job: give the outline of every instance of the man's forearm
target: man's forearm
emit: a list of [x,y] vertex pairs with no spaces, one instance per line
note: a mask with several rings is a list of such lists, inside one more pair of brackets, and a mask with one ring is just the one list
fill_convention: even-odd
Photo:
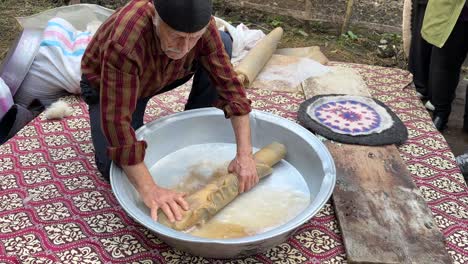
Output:
[[155,183],[144,162],[142,162],[135,165],[126,166],[122,166],[122,168],[126,174],[130,181],[139,192],[144,191],[154,186],[156,184]]
[[237,147],[237,155],[248,155],[252,154],[251,132],[250,125],[250,121],[249,114],[245,115],[239,116],[232,116],[231,121],[235,135],[236,139]]

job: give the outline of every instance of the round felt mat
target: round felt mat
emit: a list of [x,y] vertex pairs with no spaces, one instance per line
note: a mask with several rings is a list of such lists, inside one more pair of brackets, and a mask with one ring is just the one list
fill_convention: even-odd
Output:
[[[346,95],[320,95],[310,98],[301,104],[298,113],[298,119],[302,125],[317,134],[334,141],[351,144],[368,145],[372,146],[394,144],[399,145],[404,143],[408,137],[407,129],[400,119],[383,103],[375,99],[370,99],[383,108],[393,120],[393,124],[388,129],[382,129],[382,119],[383,115],[378,111],[369,105],[355,100],[356,96],[350,96],[347,100]],[[324,101],[324,103],[314,107],[313,113],[318,121],[314,120],[308,113],[308,108],[318,100]],[[340,97],[340,100],[322,100],[325,99],[335,99]],[[335,111],[339,107],[341,111]]]

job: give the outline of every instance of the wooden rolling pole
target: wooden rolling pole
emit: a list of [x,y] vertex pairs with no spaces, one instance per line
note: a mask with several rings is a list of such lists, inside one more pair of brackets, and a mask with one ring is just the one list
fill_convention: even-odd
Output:
[[235,69],[240,79],[243,83],[245,87],[249,87],[266,64],[276,50],[278,44],[282,37],[283,33],[283,29],[280,27],[276,28],[261,40],[246,56]]

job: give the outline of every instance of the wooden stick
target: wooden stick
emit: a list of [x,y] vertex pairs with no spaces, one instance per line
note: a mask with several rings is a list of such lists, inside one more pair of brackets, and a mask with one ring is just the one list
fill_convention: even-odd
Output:
[[347,7],[344,20],[343,23],[341,31],[341,34],[343,34],[348,30],[349,22],[350,18],[352,14],[352,10],[354,2],[354,0],[348,0],[347,3]]
[[243,60],[239,64],[235,69],[239,76],[242,80],[245,87],[249,87],[266,64],[276,50],[278,44],[282,37],[283,33],[283,30],[280,26],[271,32],[266,36],[253,48],[249,52]]

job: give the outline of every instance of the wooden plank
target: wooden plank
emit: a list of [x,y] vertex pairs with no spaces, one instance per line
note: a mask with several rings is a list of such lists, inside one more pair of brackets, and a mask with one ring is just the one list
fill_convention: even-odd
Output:
[[333,197],[334,204],[337,216],[342,233],[349,263],[419,263],[423,264],[452,263],[446,249],[444,236],[438,229],[431,212],[411,178],[409,173],[395,146],[373,147],[339,144],[327,142],[328,147],[333,156],[337,170],[337,182]]
[[[337,170],[337,181],[333,199],[336,213],[343,236],[348,263],[451,263],[451,259],[447,252],[445,245],[445,239],[434,221],[432,213],[421,196],[395,146],[370,147],[366,146],[326,143],[334,159]],[[370,96],[367,85],[361,85],[361,81],[352,73],[336,72],[334,76],[325,76],[323,82],[310,79],[303,82],[304,91],[306,98],[324,94],[343,94],[363,96]],[[340,85],[336,78],[345,79],[348,84],[353,83],[352,88],[348,85]]]

